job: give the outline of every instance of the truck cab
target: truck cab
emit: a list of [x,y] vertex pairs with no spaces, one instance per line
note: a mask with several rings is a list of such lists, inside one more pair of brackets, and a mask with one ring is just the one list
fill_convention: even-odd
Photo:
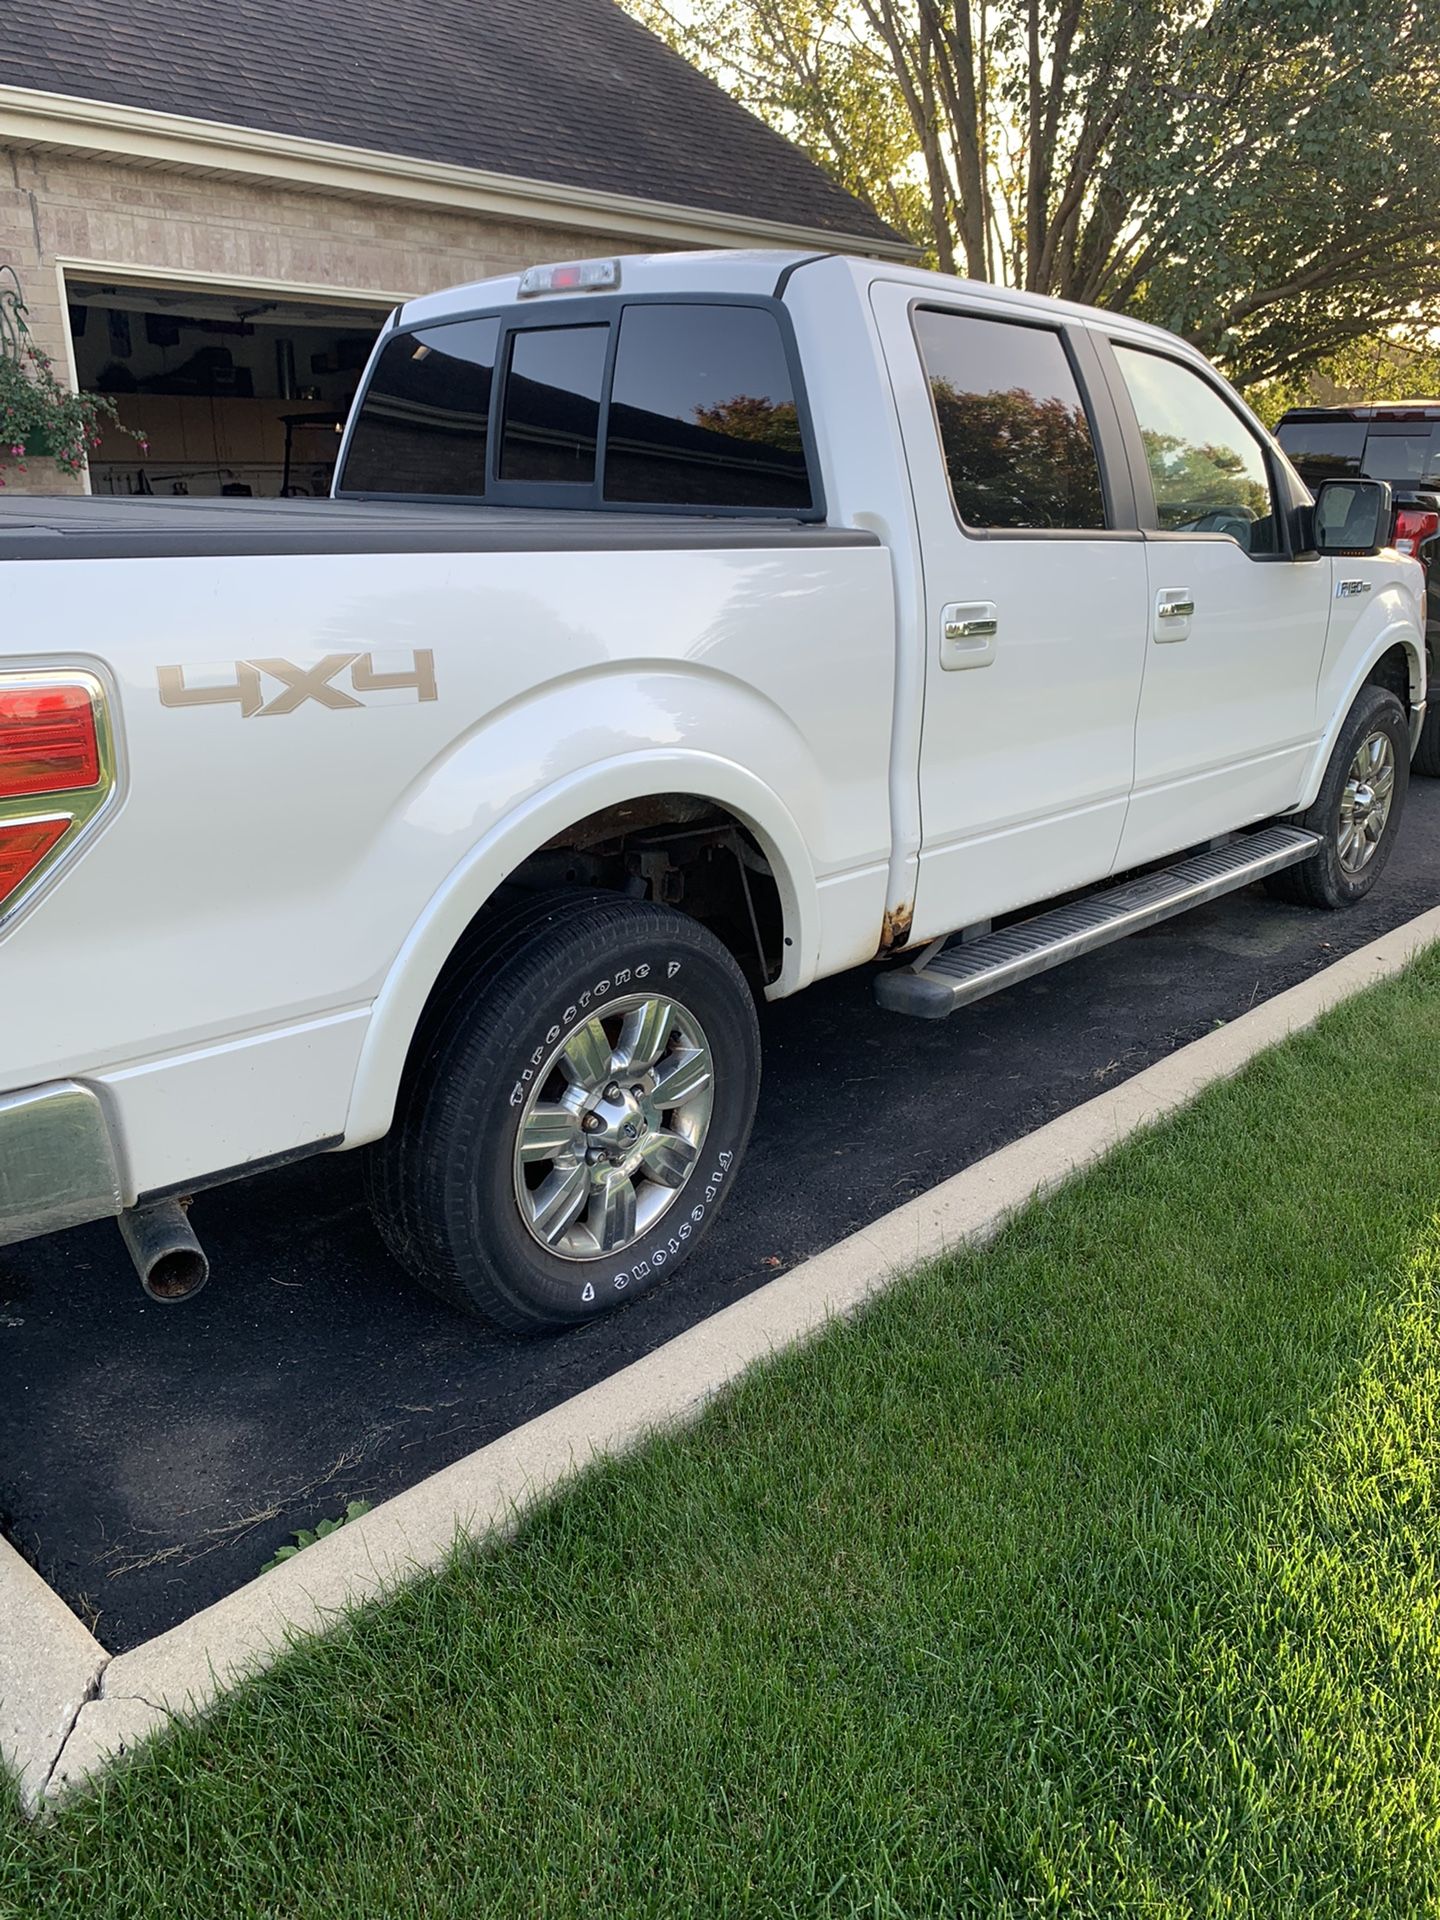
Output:
[[669,1277],[734,1188],[759,1089],[761,1002],[865,964],[884,1007],[930,1018],[1199,900],[1260,879],[1316,906],[1346,906],[1375,885],[1392,847],[1426,697],[1419,563],[1389,548],[1390,489],[1362,476],[1331,479],[1313,497],[1279,445],[1195,350],[1123,317],[863,259],[744,251],[566,263],[427,296],[397,309],[374,347],[327,501],[0,500],[0,559],[11,638],[0,656],[0,973],[15,1020],[0,1039],[0,1241],[115,1214],[147,1285],[183,1293],[202,1265],[185,1202],[213,1183],[306,1153],[364,1149],[377,1225],[402,1264],[447,1299],[518,1329],[574,1324]]

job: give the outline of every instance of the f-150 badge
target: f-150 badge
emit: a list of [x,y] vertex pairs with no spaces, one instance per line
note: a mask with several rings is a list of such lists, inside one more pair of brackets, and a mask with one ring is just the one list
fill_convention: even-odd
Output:
[[[369,705],[363,696],[376,693],[411,690],[420,702],[437,700],[433,651],[413,650],[410,671],[377,671],[372,654],[332,653],[306,667],[278,658],[259,658],[232,663],[233,679],[192,685],[186,681],[187,668],[179,665],[160,666],[157,672],[160,702],[170,708],[238,704],[243,717],[273,717],[293,713],[308,700],[333,711]],[[347,668],[351,691],[333,683]],[[266,679],[280,682],[280,689],[267,697]]]

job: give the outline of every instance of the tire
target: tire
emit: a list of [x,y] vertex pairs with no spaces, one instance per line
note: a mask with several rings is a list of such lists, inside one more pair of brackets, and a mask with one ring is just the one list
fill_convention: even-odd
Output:
[[1418,742],[1411,763],[1412,771],[1428,777],[1440,776],[1440,698],[1436,703],[1428,706]]
[[[1314,804],[1293,822],[1321,836],[1321,850],[1309,860],[1271,876],[1265,885],[1274,896],[1299,904],[1332,909],[1355,905],[1370,892],[1389,860],[1408,790],[1410,745],[1408,717],[1395,694],[1374,684],[1363,687],[1342,727]],[[1356,806],[1367,793],[1375,796],[1357,823]],[[1362,779],[1361,752],[1375,772]]]
[[581,1324],[652,1288],[694,1250],[735,1183],[754,1114],[760,1075],[759,1027],[749,989],[730,952],[701,924],[664,907],[606,894],[554,895],[526,899],[498,916],[457,966],[416,1041],[390,1133],[369,1152],[371,1210],[386,1245],[411,1274],[450,1304],[520,1334]]

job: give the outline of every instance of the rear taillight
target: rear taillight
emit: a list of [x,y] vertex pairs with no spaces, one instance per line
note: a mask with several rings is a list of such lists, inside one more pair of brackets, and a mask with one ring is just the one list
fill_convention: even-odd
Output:
[[113,743],[106,693],[99,679],[89,672],[54,670],[0,674],[0,923],[8,918],[57,861],[67,855],[106,809],[117,787]]
[[1423,546],[1440,534],[1440,512],[1402,507],[1397,509],[1394,544],[1398,552],[1419,557]]
[[6,899],[33,875],[69,829],[71,822],[67,816],[57,819],[0,825],[0,901]]
[[77,790],[94,786],[100,778],[100,748],[92,689],[80,682],[59,682],[40,686],[0,687],[0,800]]

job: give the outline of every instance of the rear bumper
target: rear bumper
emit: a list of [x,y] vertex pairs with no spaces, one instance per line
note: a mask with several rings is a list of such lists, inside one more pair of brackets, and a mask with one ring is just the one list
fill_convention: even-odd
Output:
[[101,1103],[93,1091],[73,1081],[57,1081],[0,1096],[0,1247],[92,1220],[119,1215],[124,1207],[116,1158]]

